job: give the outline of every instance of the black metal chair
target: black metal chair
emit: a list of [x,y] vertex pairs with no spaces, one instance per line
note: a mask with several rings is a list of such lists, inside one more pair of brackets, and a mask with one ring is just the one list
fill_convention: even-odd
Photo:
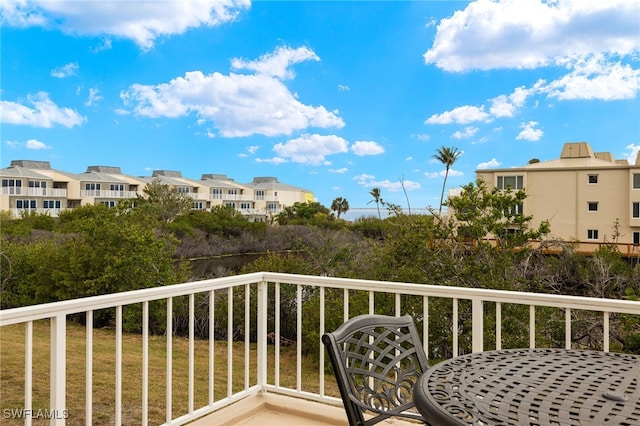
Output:
[[[322,341],[326,348],[333,368],[350,426],[370,426],[390,417],[397,416],[418,420],[426,423],[425,419],[415,410],[412,396],[415,383],[423,372],[428,368],[427,358],[414,322],[411,316],[395,317],[379,315],[361,315],[348,320],[332,333],[327,333],[322,336]],[[364,418],[365,411],[372,415]]]

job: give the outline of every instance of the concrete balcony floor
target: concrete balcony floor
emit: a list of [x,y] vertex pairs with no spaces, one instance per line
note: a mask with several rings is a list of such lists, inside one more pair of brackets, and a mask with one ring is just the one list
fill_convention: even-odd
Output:
[[[251,396],[189,424],[189,426],[324,426],[328,425],[343,426],[348,426],[348,422],[343,408],[316,402],[269,393]],[[418,423],[396,418],[378,423],[382,425],[407,426],[416,426]]]

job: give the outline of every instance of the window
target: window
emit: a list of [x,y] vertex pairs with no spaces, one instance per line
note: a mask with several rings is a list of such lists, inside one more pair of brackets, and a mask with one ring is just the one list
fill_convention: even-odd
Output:
[[588,175],[588,183],[591,184],[597,184],[598,182],[598,175]]
[[640,174],[633,174],[633,189],[640,189]]
[[104,205],[109,208],[114,208],[115,206],[115,201],[101,201],[101,204]]
[[2,179],[2,187],[8,189],[3,189],[2,193],[8,195],[21,194],[22,181],[21,180],[11,179]]
[[237,195],[238,192],[237,189],[228,189],[228,194],[231,195]]
[[60,209],[61,207],[61,201],[59,200],[44,200],[43,203],[43,208],[48,209]]
[[277,203],[267,203],[267,209],[269,212],[273,212],[277,211],[278,206]]
[[46,181],[29,181],[28,183],[28,187],[33,188],[47,188]]
[[640,202],[633,202],[632,205],[632,217],[635,218],[640,218]]
[[590,240],[597,240],[598,238],[598,230],[588,230],[587,233],[587,239]]
[[518,190],[523,189],[524,185],[523,184],[523,178],[522,174],[517,176],[497,176],[497,185],[498,189],[503,190],[507,189]]
[[85,190],[91,193],[91,195],[96,196],[100,196],[101,184],[99,183],[85,183]]
[[640,244],[640,232],[633,232],[633,244]]
[[264,200],[265,196],[265,191],[263,190],[257,190],[256,193],[256,199],[259,200]]
[[240,204],[240,209],[245,210],[249,210],[251,207],[250,203],[244,202]]
[[234,202],[225,202],[225,206],[234,208],[235,210],[236,206],[236,203]]
[[178,193],[190,193],[190,188],[185,186],[178,186],[177,189]]
[[504,213],[507,215],[511,215],[513,216],[518,215],[522,215],[523,213],[523,204],[521,203],[519,204],[511,207]]
[[220,188],[212,188],[211,190],[212,198],[215,199],[220,199],[222,198],[223,190]]
[[37,204],[36,200],[16,200],[16,208],[19,209],[35,209],[37,208]]
[[598,202],[588,202],[588,211],[597,211],[598,209]]
[[193,203],[193,209],[199,210],[203,210],[204,209],[204,205],[203,202],[199,201],[197,201]]

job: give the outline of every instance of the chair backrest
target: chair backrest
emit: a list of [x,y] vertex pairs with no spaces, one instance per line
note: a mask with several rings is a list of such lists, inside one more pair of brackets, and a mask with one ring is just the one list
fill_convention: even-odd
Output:
[[[411,316],[395,317],[379,315],[361,315],[348,320],[332,333],[327,333],[322,336],[322,341],[326,348],[332,365],[350,425],[355,426],[372,425],[391,416],[402,416],[424,421],[417,411],[407,411],[414,408],[412,395],[414,386],[418,378],[428,367],[427,358],[414,322]],[[363,415],[365,411],[374,416],[366,420]]]

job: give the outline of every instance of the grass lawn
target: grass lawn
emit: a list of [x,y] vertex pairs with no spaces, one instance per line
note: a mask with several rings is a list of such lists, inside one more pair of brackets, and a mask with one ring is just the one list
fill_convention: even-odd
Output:
[[[6,419],[6,410],[24,408],[24,379],[25,361],[24,357],[25,325],[0,327],[0,425],[25,424],[23,419]],[[111,329],[93,329],[93,425],[112,425],[115,414],[115,332]],[[85,395],[86,335],[84,326],[73,323],[67,323],[67,368],[66,399],[69,418],[67,425],[85,425]],[[141,424],[142,390],[142,336],[135,334],[123,334],[122,367],[122,415],[124,424],[133,425]],[[166,336],[149,336],[149,424],[160,424],[166,420]],[[32,406],[34,410],[49,410],[49,321],[36,321],[33,326],[33,381]],[[172,413],[174,418],[187,413],[188,407],[188,339],[174,337],[172,346],[173,358],[172,383]],[[196,340],[194,371],[195,380],[194,409],[208,405],[208,341]],[[227,342],[215,342],[215,380],[214,399],[218,400],[227,396]],[[295,347],[281,347],[280,385],[295,388],[296,356]],[[233,342],[233,392],[242,390],[244,386],[244,342]],[[303,362],[303,372],[302,387],[304,391],[318,392],[318,362],[305,358]],[[256,383],[256,346],[250,344],[250,386]],[[332,374],[325,374],[325,390],[328,395],[339,396]],[[274,383],[274,347],[269,346],[268,383]],[[48,420],[34,418],[33,425],[48,424]]]

